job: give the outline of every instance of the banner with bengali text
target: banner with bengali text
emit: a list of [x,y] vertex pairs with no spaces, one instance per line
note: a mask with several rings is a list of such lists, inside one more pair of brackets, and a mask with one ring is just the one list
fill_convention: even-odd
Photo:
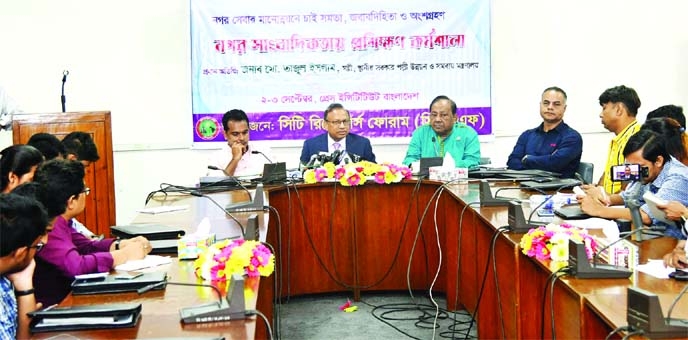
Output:
[[438,95],[447,95],[457,103],[459,120],[473,127],[481,135],[492,134],[490,87],[490,1],[406,1],[400,2],[355,0],[346,2],[305,1],[300,2],[266,1],[242,2],[209,0],[191,2],[191,22],[193,123],[194,143],[224,142],[221,120],[223,113],[231,109],[242,109],[249,115],[251,140],[302,140],[323,133],[322,112],[331,103],[340,103],[351,112],[351,131],[369,137],[409,137],[418,126],[427,123],[430,101]]

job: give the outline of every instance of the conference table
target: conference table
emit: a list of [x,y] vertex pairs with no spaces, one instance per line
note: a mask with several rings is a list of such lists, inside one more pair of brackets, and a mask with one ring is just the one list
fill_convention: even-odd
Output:
[[[396,290],[432,291],[446,294],[447,309],[454,310],[463,308],[476,315],[479,338],[535,339],[553,337],[552,328],[558,338],[604,338],[614,328],[625,325],[626,291],[628,287],[638,287],[668,297],[677,295],[686,283],[656,278],[638,271],[629,279],[580,279],[564,276],[554,282],[554,310],[550,310],[550,297],[546,288],[550,275],[557,269],[548,261],[537,260],[522,254],[518,245],[522,236],[500,229],[508,224],[507,207],[479,207],[478,183],[444,185],[440,182],[408,180],[401,183],[381,185],[369,182],[363,186],[344,187],[334,183],[281,186],[269,188],[269,202],[281,216],[269,220],[267,242],[276,245],[281,272],[278,278],[276,298],[318,293],[349,291],[357,300],[364,292]],[[659,258],[674,246],[675,241],[664,237],[639,243],[641,259]],[[493,183],[493,192],[501,190],[500,195],[527,202],[531,193],[520,190],[515,182]],[[675,309],[675,317],[688,317],[685,307]],[[526,217],[531,209],[524,203]],[[550,326],[554,314],[554,328]]]
[[[347,187],[334,183],[276,185],[266,188],[267,204],[272,208],[259,215],[261,239],[275,247],[277,261],[275,274],[260,280],[257,297],[247,303],[264,313],[274,326],[282,316],[273,313],[273,305],[290,296],[349,291],[356,300],[368,291],[431,291],[445,294],[449,310],[465,309],[476,315],[479,338],[535,339],[552,338],[551,315],[554,315],[554,331],[558,338],[603,338],[614,328],[625,325],[626,291],[629,286],[638,287],[661,295],[663,309],[686,283],[660,279],[638,272],[629,279],[579,279],[563,276],[554,285],[554,310],[550,310],[548,279],[555,269],[549,261],[537,260],[522,254],[518,245],[522,235],[500,229],[508,220],[507,207],[480,207],[478,183],[450,184],[433,181],[406,180],[400,183],[382,185],[371,182],[361,186]],[[178,309],[217,299],[211,290],[168,285],[164,291],[156,291],[137,296],[133,294],[69,296],[61,305],[71,305],[123,301],[140,301],[143,305],[142,319],[136,328],[108,331],[70,332],[74,336],[86,338],[131,338],[223,336],[227,338],[265,338],[267,333],[260,319],[252,318],[218,324],[183,325],[179,321]],[[238,233],[238,226],[207,198],[175,195],[154,198],[147,206],[189,205],[185,211],[155,215],[138,215],[133,224],[157,223],[180,227],[190,231],[206,216],[216,232],[229,236]],[[674,240],[661,238],[640,243],[641,258],[657,258],[673,247]],[[165,268],[172,281],[201,282],[193,275],[191,262],[176,260]],[[521,191],[514,182],[492,183],[493,192],[501,190],[500,195],[527,202],[531,192]],[[247,199],[245,192],[239,190],[209,195],[221,205]],[[688,309],[677,306],[674,316],[688,318]],[[249,213],[234,214],[244,224]],[[54,333],[37,334],[35,338],[48,338]],[[530,209],[525,205],[526,217]]]

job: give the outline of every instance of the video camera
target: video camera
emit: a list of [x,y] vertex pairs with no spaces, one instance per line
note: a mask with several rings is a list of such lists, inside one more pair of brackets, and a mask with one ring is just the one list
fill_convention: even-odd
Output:
[[621,165],[612,166],[610,170],[611,177],[612,181],[616,182],[639,181],[649,176],[649,168],[642,166],[639,164],[619,164]]

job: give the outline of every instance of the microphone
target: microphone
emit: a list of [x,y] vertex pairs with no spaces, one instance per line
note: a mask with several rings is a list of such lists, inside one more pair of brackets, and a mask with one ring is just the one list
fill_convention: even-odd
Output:
[[[512,233],[527,233],[531,228],[535,228],[545,225],[543,224],[537,224],[531,223],[532,216],[540,207],[550,200],[563,189],[572,185],[573,184],[567,184],[558,188],[551,197],[546,199],[534,208],[531,211],[528,220],[526,220],[520,202],[514,201],[509,202],[508,211],[508,224]],[[544,191],[538,190],[541,193],[546,194]]]
[[237,218],[232,215],[228,210],[223,207],[215,200],[211,197],[202,193],[195,191],[191,191],[190,193],[192,196],[201,197],[205,198],[209,200],[218,207],[224,211],[226,215],[227,215],[238,224],[241,230],[242,237],[245,236],[245,231],[244,227]]
[[684,338],[688,332],[688,320],[671,318],[671,311],[676,302],[683,296],[688,288],[687,284],[676,298],[669,309],[668,316],[664,318],[658,295],[636,287],[627,287],[627,321],[628,325],[642,330],[645,337],[650,338]]
[[318,165],[320,165],[320,154],[313,154],[312,156],[311,154],[310,160],[305,164],[304,169],[308,169],[316,167]]
[[211,170],[213,170],[222,171],[225,176],[231,177],[225,170],[213,165],[208,165],[207,168]]
[[[213,165],[208,165],[207,168],[211,170],[215,170],[222,171],[225,175],[227,177],[232,180],[248,194],[249,200],[249,201],[253,200],[252,196],[249,190],[234,176],[227,174],[225,170]],[[216,179],[211,182],[204,182],[207,183],[211,183],[207,185],[213,185],[225,181],[225,179]]]
[[432,138],[433,148],[434,146],[435,155],[436,157],[440,157],[439,151],[438,151],[436,143],[436,137],[433,136]]
[[64,70],[63,73],[62,83],[61,94],[61,106],[63,114],[65,111],[66,113],[66,98],[64,90],[66,81],[67,80],[67,76],[69,73],[69,71],[68,70]]
[[479,184],[479,189],[480,207],[490,207],[509,206],[509,203],[511,200],[497,198],[493,197],[490,187],[489,183],[486,179],[482,179]]
[[[627,199],[626,204],[630,210],[632,220],[632,224],[638,229],[635,230],[643,230],[643,223],[641,214],[639,209],[641,205],[639,200],[637,198]],[[642,233],[639,238],[640,239],[633,239],[637,241],[643,241]],[[635,235],[635,232],[633,232],[629,235]]]
[[269,159],[263,152],[256,150],[254,150],[250,153],[255,154],[259,154],[263,156],[269,163],[275,163]]

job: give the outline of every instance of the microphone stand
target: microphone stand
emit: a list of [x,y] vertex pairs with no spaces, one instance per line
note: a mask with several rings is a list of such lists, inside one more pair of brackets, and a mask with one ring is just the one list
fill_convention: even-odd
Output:
[[68,73],[69,75],[69,71],[64,69],[63,74],[61,92],[61,104],[62,112],[65,113],[66,111],[66,98],[64,88],[65,90],[65,85],[67,78]]
[[269,159],[263,152],[255,150],[254,150],[250,153],[255,154],[259,154],[263,156],[268,162],[272,164],[273,163],[275,163]]

